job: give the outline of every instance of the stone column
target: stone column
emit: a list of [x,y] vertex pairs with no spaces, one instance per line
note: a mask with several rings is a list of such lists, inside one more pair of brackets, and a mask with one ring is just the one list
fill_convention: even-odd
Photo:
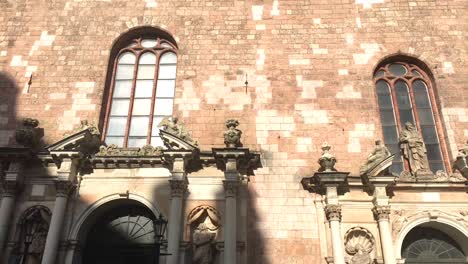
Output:
[[74,183],[77,173],[78,159],[74,159],[67,157],[62,159],[61,165],[57,172],[58,176],[57,180],[55,180],[56,193],[56,197],[55,201],[48,233],[47,235],[43,258],[41,264],[54,264],[56,260],[58,248],[60,243],[61,233],[63,226],[67,203],[69,195],[74,187]]
[[24,163],[20,162],[12,161],[10,164],[8,169],[5,173],[5,177],[2,183],[3,187],[3,197],[1,201],[0,210],[0,262],[4,256],[4,249],[7,243],[8,236],[11,229],[10,227],[11,217],[14,210],[16,198],[17,194],[21,188],[22,182],[22,176],[21,171]]
[[237,234],[236,230],[237,224],[237,190],[239,182],[231,179],[223,181],[223,185],[225,190],[225,213],[224,236],[224,264],[236,264],[236,258]]
[[333,257],[333,264],[345,264],[344,251],[343,243],[341,235],[340,225],[341,217],[341,206],[334,204],[330,204],[325,207],[325,212],[330,225],[332,243]]
[[383,255],[385,264],[396,264],[396,260],[394,255],[392,237],[389,220],[390,210],[390,206],[386,205],[376,205],[372,210],[376,219],[378,222],[379,229],[382,248]]
[[178,264],[179,258],[179,249],[181,237],[182,213],[183,205],[183,201],[184,195],[187,189],[188,184],[187,180],[170,180],[171,194],[171,199],[170,213],[168,225],[168,253],[172,255],[168,255],[168,264]]

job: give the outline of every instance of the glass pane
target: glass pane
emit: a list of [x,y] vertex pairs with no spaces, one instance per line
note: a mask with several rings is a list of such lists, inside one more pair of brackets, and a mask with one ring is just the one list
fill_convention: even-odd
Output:
[[406,74],[407,72],[407,70],[405,66],[400,64],[393,64],[389,66],[389,72],[396,76],[402,76]]
[[146,138],[135,138],[129,137],[127,144],[129,148],[136,147],[141,147],[146,145]]
[[390,168],[390,172],[393,173],[397,174],[398,175],[404,170],[403,163],[404,162],[398,162],[394,160]]
[[134,69],[134,65],[118,65],[117,69],[116,80],[121,80],[123,79],[128,80],[132,80],[133,78]]
[[422,129],[422,135],[425,143],[428,144],[432,144],[430,143],[437,144],[438,144],[438,140],[437,133],[435,127],[436,126],[423,126]]
[[431,107],[431,106],[428,95],[426,86],[424,82],[419,80],[418,80],[413,83],[413,89],[415,96],[416,106],[419,107]]
[[152,137],[151,140],[151,145],[154,146],[164,146],[164,144],[161,138],[159,137]]
[[406,122],[411,122],[409,123],[415,124],[412,111],[410,110],[401,110],[399,111],[400,117],[400,123],[403,128]]
[[108,146],[109,145],[113,144],[118,146],[119,147],[123,147],[124,137],[113,137],[107,136],[105,140],[105,142]]
[[378,95],[378,101],[380,108],[393,108],[391,97],[391,95]]
[[175,53],[171,52],[167,52],[163,54],[160,59],[160,64],[175,64],[177,61],[177,57]]
[[390,90],[388,85],[386,81],[381,80],[379,81],[378,81],[376,85],[377,87],[377,94],[382,95],[390,95]]
[[381,110],[380,113],[381,117],[381,121],[383,125],[395,125],[395,119],[394,115],[393,110]]
[[433,125],[434,123],[433,117],[431,109],[427,108],[419,108],[418,111],[419,120],[421,125]]
[[132,117],[131,122],[130,130],[129,132],[129,136],[141,136],[146,137],[147,135],[149,124],[149,117]]
[[395,84],[395,88],[397,99],[398,107],[401,109],[411,109],[411,104],[410,100],[406,83],[403,81],[397,81]]
[[377,71],[374,77],[377,78],[379,78],[385,76],[385,71],[381,70]]
[[439,170],[445,171],[445,167],[442,161],[430,161],[429,164],[430,170],[433,172],[437,172]]
[[157,99],[155,100],[154,111],[154,115],[172,116],[173,106],[173,99]]
[[154,79],[155,71],[155,66],[153,65],[140,65],[138,69],[137,79]]
[[151,104],[151,99],[135,99],[134,101],[132,114],[133,116],[138,115],[148,115],[150,114]]
[[119,100],[114,100],[116,99],[112,100],[111,111],[110,115],[113,116],[119,115],[122,116],[127,116],[128,114],[129,106],[129,102],[131,102],[127,99]]
[[151,48],[156,46],[157,42],[156,40],[146,39],[145,39],[141,41],[141,45],[146,48]]
[[158,79],[175,79],[176,77],[176,66],[174,65],[160,65],[159,70],[159,74]]
[[140,56],[139,63],[140,65],[144,64],[149,65],[155,65],[156,63],[156,57],[153,53],[149,52],[146,52]]
[[160,123],[163,119],[165,117],[154,117],[153,119],[152,132],[152,136],[158,136],[159,134],[159,129],[158,127]]
[[110,136],[124,136],[125,134],[127,119],[126,117],[110,117],[109,120],[109,122],[107,130],[107,135]]
[[442,159],[442,157],[439,145],[437,144],[426,144],[427,152],[427,154],[428,160],[432,160],[441,161]]
[[113,94],[113,98],[128,98],[130,97],[132,85],[132,81],[130,80],[116,80],[114,89]]
[[416,70],[412,70],[412,73],[416,76],[421,76],[421,74]]
[[175,80],[158,80],[157,83],[156,97],[174,97]]
[[160,46],[168,48],[172,48],[173,47],[169,44],[164,42],[160,44],[162,45]]
[[384,140],[386,144],[398,143],[398,135],[396,126],[383,126],[383,130]]
[[121,54],[119,60],[118,59],[118,64],[135,64],[135,60],[136,58],[134,54],[130,52],[126,52]]
[[153,89],[153,80],[137,80],[136,83],[135,98],[141,98],[143,97],[150,98],[152,97]]

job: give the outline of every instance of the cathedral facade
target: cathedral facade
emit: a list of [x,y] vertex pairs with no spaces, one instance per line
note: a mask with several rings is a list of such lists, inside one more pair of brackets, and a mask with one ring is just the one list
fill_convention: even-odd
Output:
[[0,186],[0,264],[123,264],[136,263],[189,264],[275,264],[468,263],[468,157],[467,44],[468,6],[465,0],[331,0],[327,1],[245,0],[133,0],[0,0]]

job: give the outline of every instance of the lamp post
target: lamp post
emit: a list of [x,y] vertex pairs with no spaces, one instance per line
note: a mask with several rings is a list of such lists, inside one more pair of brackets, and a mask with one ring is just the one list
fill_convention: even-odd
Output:
[[29,248],[32,243],[34,234],[36,231],[38,227],[39,223],[35,218],[32,218],[30,221],[26,222],[25,227],[24,250],[23,255],[22,264],[26,264],[27,263],[27,259],[29,252]]
[[160,249],[161,245],[164,240],[164,235],[166,231],[168,221],[163,218],[162,214],[160,214],[158,218],[156,218],[153,222],[153,226],[155,238],[155,264],[159,264],[160,253]]

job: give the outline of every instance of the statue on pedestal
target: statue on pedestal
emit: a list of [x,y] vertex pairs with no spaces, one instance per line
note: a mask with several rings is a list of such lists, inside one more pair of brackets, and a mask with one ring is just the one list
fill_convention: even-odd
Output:
[[411,122],[405,122],[405,129],[401,132],[401,136],[399,140],[400,147],[402,151],[404,157],[408,162],[410,167],[410,171],[411,175],[416,176],[419,174],[432,174],[429,169],[429,165],[427,157],[427,151],[423,140],[416,129],[416,127]]
[[193,252],[192,263],[197,264],[211,264],[213,261],[213,247],[214,241],[216,234],[210,231],[205,223],[200,223],[194,231],[192,238]]
[[368,157],[366,163],[360,169],[360,175],[364,174],[371,169],[376,165],[383,161],[383,160],[391,155],[391,154],[387,147],[383,144],[381,140],[376,140],[375,143],[375,147],[371,154]]

